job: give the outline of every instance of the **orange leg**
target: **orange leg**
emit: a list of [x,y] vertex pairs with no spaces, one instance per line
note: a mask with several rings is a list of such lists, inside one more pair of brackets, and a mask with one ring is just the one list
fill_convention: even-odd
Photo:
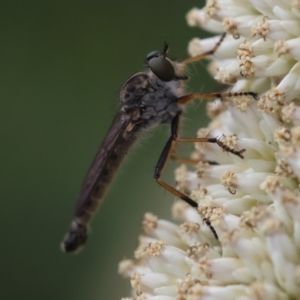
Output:
[[[164,148],[156,165],[154,177],[157,183],[175,196],[181,199],[186,202],[193,207],[198,208],[198,203],[187,196],[181,192],[172,187],[160,179],[163,170],[167,162],[170,157],[175,156],[176,142],[200,142],[215,143],[225,150],[234,154],[242,158],[243,158],[242,154],[245,150],[236,151],[225,145],[219,140],[215,138],[190,138],[192,139],[184,138],[178,138],[178,134],[180,121],[181,112],[174,117],[171,128],[171,136],[168,140]],[[217,233],[213,227],[208,219],[204,219],[204,221],[211,230],[214,235],[217,240],[218,238]]]
[[207,57],[208,56],[213,55],[215,53],[222,43],[226,35],[226,33],[223,33],[220,39],[216,44],[213,49],[212,49],[209,51],[203,53],[194,57],[189,58],[183,61],[182,63],[186,64],[186,65],[194,62],[199,61]]
[[218,98],[222,100],[226,98],[236,97],[245,95],[248,96],[252,96],[255,100],[259,100],[258,99],[257,93],[251,92],[227,92],[223,93],[195,93],[186,95],[181,97],[177,99],[177,103],[181,104],[185,104],[195,99],[213,99]]

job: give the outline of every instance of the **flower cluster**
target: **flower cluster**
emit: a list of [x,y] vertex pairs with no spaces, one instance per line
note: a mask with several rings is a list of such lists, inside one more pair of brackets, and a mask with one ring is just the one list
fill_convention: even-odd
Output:
[[[198,211],[182,202],[177,202],[173,208],[173,215],[185,222],[179,226],[146,213],[143,223],[145,235],[140,238],[140,244],[135,253],[135,261],[125,260],[120,263],[119,272],[131,279],[134,299],[177,300],[213,299],[232,300],[269,299],[300,299],[300,201],[299,188],[300,164],[300,0],[209,0],[203,9],[192,9],[187,16],[188,24],[219,34],[227,31],[227,36],[210,62],[209,70],[217,81],[231,85],[232,91],[252,91],[260,94],[259,101],[243,97],[230,98],[226,101],[217,101],[207,104],[207,114],[212,119],[207,128],[199,129],[198,136],[222,137],[223,143],[234,149],[245,149],[244,160],[211,144],[196,144],[192,159],[199,161],[195,169],[182,165],[176,171],[177,189],[188,195],[199,204]],[[214,48],[219,36],[202,40],[193,38],[189,46],[191,57]],[[209,221],[217,233],[218,241],[204,221]]]

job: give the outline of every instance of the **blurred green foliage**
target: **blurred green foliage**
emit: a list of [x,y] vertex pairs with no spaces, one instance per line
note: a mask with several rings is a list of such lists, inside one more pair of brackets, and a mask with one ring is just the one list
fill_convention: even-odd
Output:
[[[129,295],[130,283],[117,274],[118,263],[124,256],[131,257],[137,244],[137,237],[141,232],[140,223],[145,212],[150,211],[162,217],[171,218],[170,208],[175,198],[156,185],[153,179],[153,169],[169,132],[165,127],[149,134],[131,153],[92,225],[92,233],[84,251],[77,256],[61,254],[58,244],[69,227],[77,194],[84,176],[112,119],[118,99],[118,92],[124,80],[136,71],[143,70],[144,56],[152,50],[161,49],[164,39],[170,41],[170,54],[180,59],[186,58],[188,41],[195,36],[206,36],[198,29],[188,28],[185,19],[186,12],[194,6],[202,7],[204,1],[174,1],[170,0],[138,1],[133,0],[119,1],[6,1],[0,3],[0,33],[1,37],[0,58],[1,68],[0,91],[1,179],[1,220],[0,233],[2,242],[1,249],[1,299],[116,299]],[[213,84],[201,62],[189,72],[195,77],[190,90],[213,91]],[[202,104],[193,114],[187,114],[188,118],[185,132],[195,136],[195,130],[206,123]],[[164,175],[168,182],[174,184],[173,173],[176,163],[171,163]],[[190,145],[185,147],[189,151],[194,147]]]

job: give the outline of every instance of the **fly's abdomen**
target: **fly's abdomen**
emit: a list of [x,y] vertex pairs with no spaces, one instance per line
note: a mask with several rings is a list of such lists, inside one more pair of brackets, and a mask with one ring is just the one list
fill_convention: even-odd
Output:
[[61,248],[63,252],[67,252],[68,253],[76,251],[79,247],[84,245],[86,243],[88,235],[87,234],[88,229],[86,225],[82,224],[81,223],[79,219],[75,218],[71,223],[71,225],[69,231],[66,235],[62,243],[61,244]]
[[[61,247],[64,252],[73,252],[75,251],[86,243],[88,235],[88,224],[103,200],[107,190],[115,175],[117,170],[122,162],[127,153],[129,148],[132,146],[136,139],[134,133],[131,132],[119,138],[118,143],[113,149],[109,149],[102,146],[83,184],[81,192],[79,196],[75,212],[75,218],[72,222],[69,231],[62,242]],[[103,160],[96,170],[94,165],[100,158]]]

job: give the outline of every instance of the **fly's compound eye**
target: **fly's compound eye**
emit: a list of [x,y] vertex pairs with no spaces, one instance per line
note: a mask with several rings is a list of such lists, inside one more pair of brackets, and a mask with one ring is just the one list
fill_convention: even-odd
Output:
[[147,62],[148,65],[152,72],[160,79],[165,82],[169,82],[175,78],[175,71],[173,66],[171,62],[164,57],[164,56],[161,52],[157,51],[153,51],[148,54],[146,58]]

